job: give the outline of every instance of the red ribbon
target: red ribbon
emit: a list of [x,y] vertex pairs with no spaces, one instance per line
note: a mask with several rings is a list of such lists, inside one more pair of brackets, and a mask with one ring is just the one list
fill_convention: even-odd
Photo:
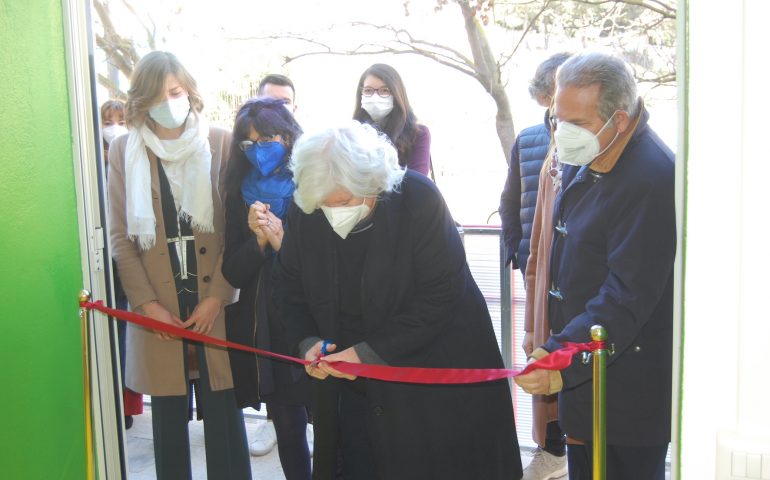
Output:
[[[574,343],[566,342],[562,348],[551,353],[545,357],[529,364],[523,370],[507,369],[474,369],[399,367],[341,362],[333,362],[334,368],[340,372],[366,378],[395,382],[430,384],[467,384],[498,380],[528,373],[535,369],[562,370],[571,364],[573,355],[585,351],[592,351],[605,348],[604,342]],[[198,333],[131,312],[106,307],[101,300],[94,302],[81,302],[80,307],[100,311],[110,316],[154,330],[168,333],[174,336],[227,348],[236,349],[303,365],[309,365],[310,361],[259,349]]]

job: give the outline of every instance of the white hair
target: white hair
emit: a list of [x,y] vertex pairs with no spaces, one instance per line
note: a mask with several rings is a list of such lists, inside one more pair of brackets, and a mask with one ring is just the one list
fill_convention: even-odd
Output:
[[293,148],[290,165],[297,188],[294,193],[294,200],[302,211],[309,214],[322,205],[326,197],[339,188],[343,188],[356,197],[369,197],[392,191],[400,185],[405,172],[398,164],[398,153],[385,134],[379,133],[371,126],[354,121],[350,121],[339,127],[332,127],[305,134],[297,140]]
[[575,87],[581,88],[595,85],[599,85],[599,96],[597,108],[602,119],[607,121],[618,110],[626,111],[632,119],[638,112],[638,102],[636,81],[629,65],[621,59],[602,52],[595,51],[582,53],[571,57],[557,69],[556,80],[558,88]]

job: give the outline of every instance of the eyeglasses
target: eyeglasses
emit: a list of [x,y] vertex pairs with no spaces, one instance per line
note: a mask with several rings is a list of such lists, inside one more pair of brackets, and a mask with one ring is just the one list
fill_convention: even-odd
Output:
[[[276,141],[280,141],[280,134],[272,137],[262,137],[256,141],[248,140],[244,140],[239,143],[239,147],[243,152],[250,148],[255,144],[260,147],[268,146],[267,145]],[[275,138],[278,137],[278,139]]]
[[379,88],[365,87],[361,88],[361,94],[366,97],[371,97],[375,92],[381,97],[385,98],[391,96],[391,91],[389,87],[385,86]]

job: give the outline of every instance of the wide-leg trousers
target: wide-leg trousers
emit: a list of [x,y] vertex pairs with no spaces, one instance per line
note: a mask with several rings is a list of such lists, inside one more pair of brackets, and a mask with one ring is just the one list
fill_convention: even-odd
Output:
[[[211,391],[204,350],[203,346],[195,346],[201,380],[197,383],[203,416],[207,474],[208,479],[251,480],[251,473],[249,452],[242,410],[237,408],[233,389]],[[158,480],[180,480],[192,478],[188,423],[188,409],[190,390],[187,395],[173,396],[153,396],[151,402],[156,475]]]

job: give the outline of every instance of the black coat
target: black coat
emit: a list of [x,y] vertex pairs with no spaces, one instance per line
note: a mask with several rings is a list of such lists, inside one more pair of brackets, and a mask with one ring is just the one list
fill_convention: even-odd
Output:
[[[283,323],[277,319],[277,311],[272,300],[271,270],[276,256],[268,244],[264,253],[259,249],[256,238],[247,223],[248,209],[240,194],[227,196],[226,205],[226,221],[225,244],[222,267],[223,275],[232,286],[240,289],[238,301],[226,307],[226,331],[228,340],[277,353],[287,354],[289,349],[285,336]],[[239,407],[258,407],[260,402],[276,402],[292,405],[310,404],[309,382],[303,368],[283,361],[270,359],[232,348],[229,352],[236,398]]]
[[[374,211],[374,224],[362,277],[363,339],[388,365],[457,368],[500,368],[504,367],[485,302],[468,268],[462,243],[447,207],[434,184],[422,175],[407,171],[399,191],[380,197]],[[367,424],[380,479],[516,479],[522,474],[509,387],[506,380],[472,385],[413,385],[366,380]],[[276,294],[293,348],[308,337],[335,339],[338,291],[333,231],[320,209],[308,216],[293,206],[276,268]],[[312,379],[316,396],[314,406],[315,436],[314,479],[333,479],[336,437],[336,381],[328,379],[323,381]]]
[[[604,326],[615,351],[609,358],[607,373],[607,443],[616,445],[637,446],[666,444],[670,440],[673,298],[673,267],[676,249],[673,154],[647,124],[648,114],[644,110],[639,124],[615,165],[606,173],[597,173],[587,168],[564,166],[562,189],[556,200],[553,221],[559,227],[554,236],[551,259],[552,291],[549,301],[549,319],[553,334],[545,346],[550,352],[565,341],[582,342],[590,340],[590,327],[596,323]],[[564,388],[559,397],[560,423],[566,433],[576,438],[590,439],[592,434],[592,366],[575,362],[562,372]]]

